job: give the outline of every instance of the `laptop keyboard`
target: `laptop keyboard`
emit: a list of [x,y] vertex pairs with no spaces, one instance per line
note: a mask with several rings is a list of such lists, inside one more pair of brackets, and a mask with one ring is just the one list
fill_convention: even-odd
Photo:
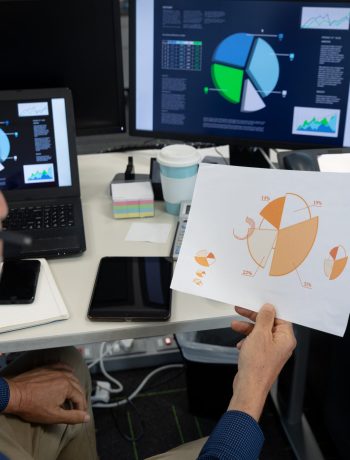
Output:
[[3,222],[3,228],[11,230],[24,230],[41,229],[66,228],[74,226],[74,211],[72,202],[67,204],[62,204],[52,205],[11,208],[9,209],[9,213],[7,217]]

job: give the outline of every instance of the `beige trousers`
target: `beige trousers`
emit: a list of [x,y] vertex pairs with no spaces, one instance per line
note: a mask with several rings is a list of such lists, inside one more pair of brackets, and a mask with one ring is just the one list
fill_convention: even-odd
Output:
[[27,423],[14,416],[0,414],[0,452],[6,455],[11,460],[98,460],[97,456],[94,425],[90,402],[91,384],[89,372],[78,351],[73,347],[48,350],[41,350],[25,353],[18,358],[1,372],[2,376],[17,375],[34,368],[60,361],[70,365],[85,391],[86,397],[89,402],[91,420],[88,424],[68,425],[61,424],[51,425],[41,425]]
[[145,460],[196,460],[202,448],[206,441],[207,441],[208,437],[205,437],[182,445],[167,452],[159,455],[153,456]]

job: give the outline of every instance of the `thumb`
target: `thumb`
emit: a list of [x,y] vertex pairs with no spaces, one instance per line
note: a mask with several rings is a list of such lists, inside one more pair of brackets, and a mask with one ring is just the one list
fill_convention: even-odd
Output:
[[271,331],[274,325],[275,315],[275,309],[273,305],[269,304],[264,304],[259,311],[257,315],[255,327],[254,329],[261,329]]
[[74,425],[75,424],[86,423],[90,421],[90,416],[87,412],[78,410],[70,409],[67,410],[60,408],[58,414],[61,419],[61,423]]

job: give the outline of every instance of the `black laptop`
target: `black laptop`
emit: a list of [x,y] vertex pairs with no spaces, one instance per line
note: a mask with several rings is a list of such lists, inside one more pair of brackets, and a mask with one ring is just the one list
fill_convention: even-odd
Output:
[[27,249],[5,244],[5,257],[40,257],[49,258],[82,253],[86,249],[80,193],[75,138],[75,129],[72,99],[70,90],[63,88],[56,89],[0,91],[0,187],[6,198],[9,208],[9,216],[3,223],[4,228],[30,235],[34,242]]

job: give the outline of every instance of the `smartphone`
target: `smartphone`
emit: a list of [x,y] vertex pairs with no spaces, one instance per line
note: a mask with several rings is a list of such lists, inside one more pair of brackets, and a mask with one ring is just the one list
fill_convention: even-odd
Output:
[[37,283],[41,265],[39,260],[5,260],[2,266],[2,269],[0,277],[0,304],[29,304],[34,302]]
[[88,318],[92,320],[113,321],[156,321],[169,319],[171,311],[171,291],[170,286],[173,268],[172,258],[160,257],[104,257],[100,261],[88,311]]

